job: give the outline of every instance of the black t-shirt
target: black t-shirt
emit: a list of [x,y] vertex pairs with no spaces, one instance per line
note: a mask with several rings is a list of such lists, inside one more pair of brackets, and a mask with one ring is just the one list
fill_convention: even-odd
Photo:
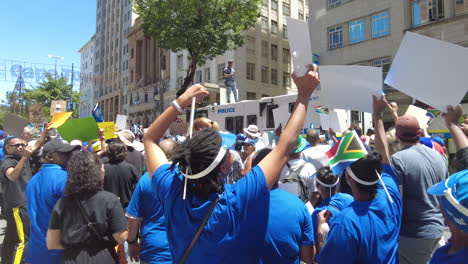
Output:
[[0,165],[0,178],[3,185],[3,189],[2,189],[5,208],[16,208],[26,206],[26,198],[25,194],[27,182],[31,179],[32,175],[31,168],[28,160],[25,165],[19,178],[15,181],[11,181],[6,175],[6,169],[16,167],[19,162],[20,161],[11,155],[5,155]]
[[461,171],[465,169],[468,169],[468,146],[457,151],[456,154],[457,171]]
[[[52,213],[49,225],[49,229],[61,230],[61,243],[65,249],[63,259],[65,263],[118,263],[117,257],[113,247],[117,244],[113,238],[112,234],[125,230],[128,226],[126,217],[117,197],[112,193],[105,191],[100,191],[93,193],[85,193],[66,196],[60,199],[55,206]],[[100,235],[99,237],[87,226],[87,222],[78,207],[75,199],[77,199],[82,205],[94,227]]]
[[104,185],[103,186],[104,190],[108,191],[118,196],[122,205],[124,209],[127,207],[134,189],[137,183],[139,178],[138,173],[134,166],[129,163],[124,161],[118,163],[114,163],[110,162],[104,165],[105,169]]
[[136,169],[137,170],[138,180],[143,175],[143,171],[145,164],[145,159],[143,154],[133,148],[129,147],[128,150],[127,156],[125,160],[129,163],[133,165]]

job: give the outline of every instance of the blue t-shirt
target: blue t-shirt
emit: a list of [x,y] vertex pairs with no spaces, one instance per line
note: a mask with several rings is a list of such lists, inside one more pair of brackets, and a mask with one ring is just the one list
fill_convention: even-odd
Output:
[[[256,166],[248,174],[233,185],[227,184],[202,233],[186,262],[187,264],[194,263],[259,263],[259,252],[263,247],[267,227],[269,204],[269,192],[264,175],[260,167]],[[183,201],[183,180],[178,167],[171,169],[169,163],[159,167],[155,172],[152,178],[152,188],[162,205],[167,224],[167,234],[170,247],[175,263],[179,262],[185,250],[194,236],[217,194],[211,194],[207,200],[201,199],[187,192],[187,198]]]
[[395,173],[390,165],[384,163],[383,168],[382,178],[394,202],[392,204],[380,183],[376,197],[370,201],[356,201],[350,204],[347,208],[343,209],[339,216],[331,226],[327,241],[318,258],[319,263],[398,263],[398,240],[401,223],[402,207],[402,202],[397,183]]
[[39,172],[35,174],[27,184],[26,189],[27,208],[30,221],[30,233],[28,245],[26,249],[25,259],[27,263],[61,263],[62,250],[47,250],[46,237],[49,223],[53,208],[59,199],[62,198],[67,179],[67,171],[59,165],[55,164],[43,164]]
[[429,263],[432,264],[453,264],[466,263],[468,260],[468,248],[465,248],[459,251],[454,254],[448,254],[448,251],[451,245],[450,243],[448,244],[443,246],[436,250],[431,259]]
[[151,181],[148,173],[145,173],[139,181],[133,193],[128,206],[126,210],[127,214],[133,217],[142,219],[140,230],[141,230],[140,259],[145,262],[152,263],[157,263],[168,264],[172,263],[172,259],[167,240],[165,218],[159,200],[155,198],[151,186]]
[[312,214],[312,221],[314,229],[314,235],[317,231],[317,224],[318,226],[317,217],[318,213],[324,210],[330,211],[332,215],[331,216],[328,223],[331,226],[337,218],[336,216],[345,208],[349,206],[355,199],[350,195],[345,193],[337,193],[332,196],[324,199],[321,205],[315,208],[314,212]]
[[299,263],[299,252],[300,246],[309,246],[314,244],[314,235],[309,212],[306,206],[298,197],[287,192],[276,188],[270,191],[270,202],[268,224],[267,232],[265,240],[266,244],[264,248],[261,252],[261,263],[274,263],[278,264],[282,263],[286,264]]

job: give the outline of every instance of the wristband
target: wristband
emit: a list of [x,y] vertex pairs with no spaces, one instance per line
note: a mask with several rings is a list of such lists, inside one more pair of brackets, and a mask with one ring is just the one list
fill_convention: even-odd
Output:
[[178,112],[182,114],[183,112],[184,114],[184,109],[178,104],[176,100],[173,100],[171,104]]
[[130,245],[134,244],[138,241],[138,237],[137,237],[132,241],[127,240],[127,243]]

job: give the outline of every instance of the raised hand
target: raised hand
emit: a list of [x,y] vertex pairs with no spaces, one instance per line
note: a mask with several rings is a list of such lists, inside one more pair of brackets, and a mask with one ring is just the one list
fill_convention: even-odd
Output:
[[445,119],[448,127],[450,124],[458,124],[459,121],[463,114],[462,110],[460,105],[457,105],[455,108],[451,106],[447,106],[447,112],[442,114]]
[[304,95],[310,96],[313,93],[320,82],[318,70],[318,66],[314,64],[312,65],[307,65],[308,70],[305,75],[301,77],[297,77],[294,72],[291,76],[293,80],[297,87],[299,96]]
[[183,108],[184,108],[188,107],[191,103],[192,102],[192,98],[195,97],[196,98],[196,102],[201,102],[204,98],[208,96],[209,94],[208,90],[203,86],[199,84],[194,84],[196,85],[193,85],[184,92],[177,100],[178,104]]
[[[385,96],[386,95],[382,95],[379,100],[379,98],[377,96],[373,95],[373,110],[374,114],[382,114],[387,107],[390,107],[390,103],[389,105],[386,99]],[[396,106],[397,111],[398,111],[398,106]],[[396,103],[394,104],[396,105]]]

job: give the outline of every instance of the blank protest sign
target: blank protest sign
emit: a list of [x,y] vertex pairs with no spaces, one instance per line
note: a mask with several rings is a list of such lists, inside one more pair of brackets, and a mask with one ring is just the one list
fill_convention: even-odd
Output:
[[457,45],[434,39],[410,32],[407,32],[401,43],[400,47],[391,66],[390,70],[385,80],[385,83],[425,103],[443,111],[446,110],[447,105],[455,105],[459,104],[468,90],[468,49]]
[[324,106],[331,108],[336,108],[348,110],[352,110],[372,113],[373,111],[372,105],[373,105],[372,95],[380,96],[382,93],[382,68],[378,67],[350,65],[344,66],[320,66],[319,72],[321,83],[320,99]]
[[287,17],[288,36],[293,63],[294,71],[297,76],[303,76],[307,71],[306,65],[313,64],[312,51],[310,41],[309,31],[309,27],[308,22],[301,20],[291,18]]

